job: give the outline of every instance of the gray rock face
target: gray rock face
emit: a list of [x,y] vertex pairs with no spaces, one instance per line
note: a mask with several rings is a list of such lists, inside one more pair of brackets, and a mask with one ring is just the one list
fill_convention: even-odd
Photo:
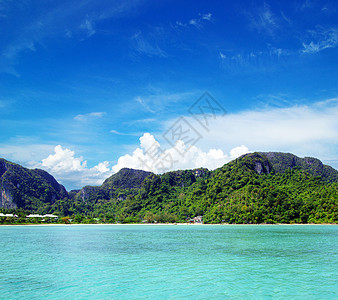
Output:
[[0,207],[8,209],[13,209],[17,208],[17,207],[16,203],[14,203],[12,194],[11,194],[10,190],[5,188],[1,188],[1,196]]
[[263,173],[268,173],[266,174],[270,173],[270,167],[268,163],[256,162],[255,163],[255,169],[256,173],[260,174]]
[[30,209],[34,206],[39,205],[42,203],[53,203],[59,199],[67,198],[68,194],[64,187],[57,182],[54,177],[45,171],[38,169],[30,170],[19,165],[0,158],[0,207],[7,208],[21,208]]
[[331,167],[323,164],[320,160],[312,157],[307,157],[301,158],[295,155],[290,153],[272,152],[261,152],[261,154],[266,156],[272,165],[274,170],[278,173],[284,173],[288,169],[297,167],[315,176],[321,176],[323,180],[331,182],[338,182],[338,171]]
[[106,179],[102,185],[103,188],[113,187],[118,188],[140,188],[142,183],[146,177],[152,174],[153,173],[141,170],[137,170],[128,168],[122,168],[120,171]]
[[255,169],[256,173],[261,174],[263,171],[263,167],[261,163],[259,162],[255,162]]

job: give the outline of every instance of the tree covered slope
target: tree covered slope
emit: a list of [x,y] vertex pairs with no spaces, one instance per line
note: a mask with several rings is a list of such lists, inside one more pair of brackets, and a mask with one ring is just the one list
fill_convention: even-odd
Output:
[[58,200],[69,196],[64,187],[57,182],[53,176],[43,170],[37,169],[28,169],[3,159],[0,159],[0,187],[1,195],[0,207],[7,208],[22,208],[37,211],[43,209],[44,205],[49,205],[54,203]]
[[278,173],[282,173],[289,169],[289,168],[300,167],[300,169],[307,172],[312,175],[317,176],[321,176],[323,180],[331,182],[338,182],[338,172],[333,168],[327,165],[325,165],[319,160],[315,158],[311,157],[300,158],[295,155],[289,153],[273,152],[262,152],[261,154],[266,156],[272,165],[274,170]]
[[[83,219],[98,218],[104,222],[140,222],[144,219],[148,222],[182,222],[202,214],[205,223],[313,223],[338,223],[338,172],[314,158],[299,158],[293,154],[272,152],[247,154],[213,171],[202,168],[169,172],[159,175],[139,170],[123,169],[109,178],[100,186],[87,186],[80,190],[71,191],[66,198],[64,188],[58,184],[52,176],[42,170],[29,170],[8,162],[6,171],[0,163],[0,172],[2,180],[1,187],[11,186],[12,204],[34,211],[71,216],[80,223]],[[20,185],[21,180],[24,184]]]

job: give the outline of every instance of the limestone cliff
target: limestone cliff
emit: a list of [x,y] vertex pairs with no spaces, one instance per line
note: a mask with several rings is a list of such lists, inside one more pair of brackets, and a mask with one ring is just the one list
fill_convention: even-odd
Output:
[[17,208],[34,209],[46,203],[53,203],[58,200],[68,197],[68,194],[64,187],[57,182],[54,177],[45,171],[38,169],[31,170],[14,163],[8,161],[4,159],[0,159],[0,207],[7,208]]

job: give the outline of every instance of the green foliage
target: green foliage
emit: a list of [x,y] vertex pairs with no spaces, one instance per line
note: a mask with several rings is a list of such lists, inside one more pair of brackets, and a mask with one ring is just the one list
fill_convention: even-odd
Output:
[[[59,220],[61,222],[84,223],[137,223],[141,222],[154,223],[165,223],[184,222],[199,215],[203,216],[204,223],[256,224],[263,223],[338,223],[338,194],[337,171],[326,168],[320,161],[310,158],[300,159],[291,154],[271,153],[252,153],[241,157],[212,172],[205,169],[185,170],[166,173],[159,175],[137,170],[124,169],[111,177],[100,187],[87,186],[80,190],[70,192],[68,197],[59,198],[56,202],[48,201],[52,185],[42,184],[37,178],[38,183],[30,182],[29,191],[37,189],[36,195],[32,191],[27,198],[21,193],[24,208],[29,211],[11,210],[20,213],[22,217],[29,212],[44,214],[49,213],[69,217]],[[10,182],[16,183],[14,174]],[[0,172],[4,176],[7,172],[2,172],[0,164]]]
[[304,171],[305,171],[314,176],[321,176],[322,179],[329,182],[338,182],[338,172],[330,166],[325,165],[319,160],[315,158],[311,157],[300,158],[294,155],[289,153],[271,152],[265,153],[260,153],[266,156],[276,172],[279,173],[283,173],[288,169],[297,167]]
[[44,171],[38,169],[30,170],[19,165],[7,161],[3,159],[0,159],[0,189],[6,194],[5,201],[2,198],[2,206],[6,208],[15,208],[13,207],[23,208],[37,212],[42,211],[48,211],[53,203],[57,200],[68,196],[68,195],[64,187],[58,183],[51,175]]

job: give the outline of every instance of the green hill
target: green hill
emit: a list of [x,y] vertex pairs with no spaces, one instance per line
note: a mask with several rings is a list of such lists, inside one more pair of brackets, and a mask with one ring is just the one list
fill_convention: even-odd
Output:
[[52,176],[41,170],[29,170],[4,160],[0,160],[2,207],[14,208],[21,207],[35,212],[52,213],[62,216],[71,216],[77,222],[91,222],[99,220],[103,222],[167,222],[185,222],[197,216],[203,216],[204,223],[238,223],[242,224],[271,223],[338,223],[338,171],[321,163],[317,158],[301,158],[289,153],[268,152],[247,154],[213,171],[202,168],[191,170],[181,170],[169,172],[159,175],[139,170],[123,169],[110,177],[100,186],[87,186],[79,190],[71,191],[68,195],[62,186],[58,184]]
[[312,175],[317,176],[321,176],[323,180],[331,182],[338,182],[338,172],[333,168],[327,165],[322,164],[322,162],[316,158],[310,157],[300,158],[294,155],[289,153],[273,152],[262,152],[261,154],[266,156],[276,172],[278,173],[282,173],[289,169],[289,168],[300,167],[300,169],[307,172]]
[[3,159],[0,159],[0,184],[1,196],[0,207],[9,209],[22,208],[38,212],[44,209],[44,207],[54,203],[58,200],[63,198],[67,198],[68,194],[64,187],[57,182],[50,174],[43,170],[37,169],[28,169]]

